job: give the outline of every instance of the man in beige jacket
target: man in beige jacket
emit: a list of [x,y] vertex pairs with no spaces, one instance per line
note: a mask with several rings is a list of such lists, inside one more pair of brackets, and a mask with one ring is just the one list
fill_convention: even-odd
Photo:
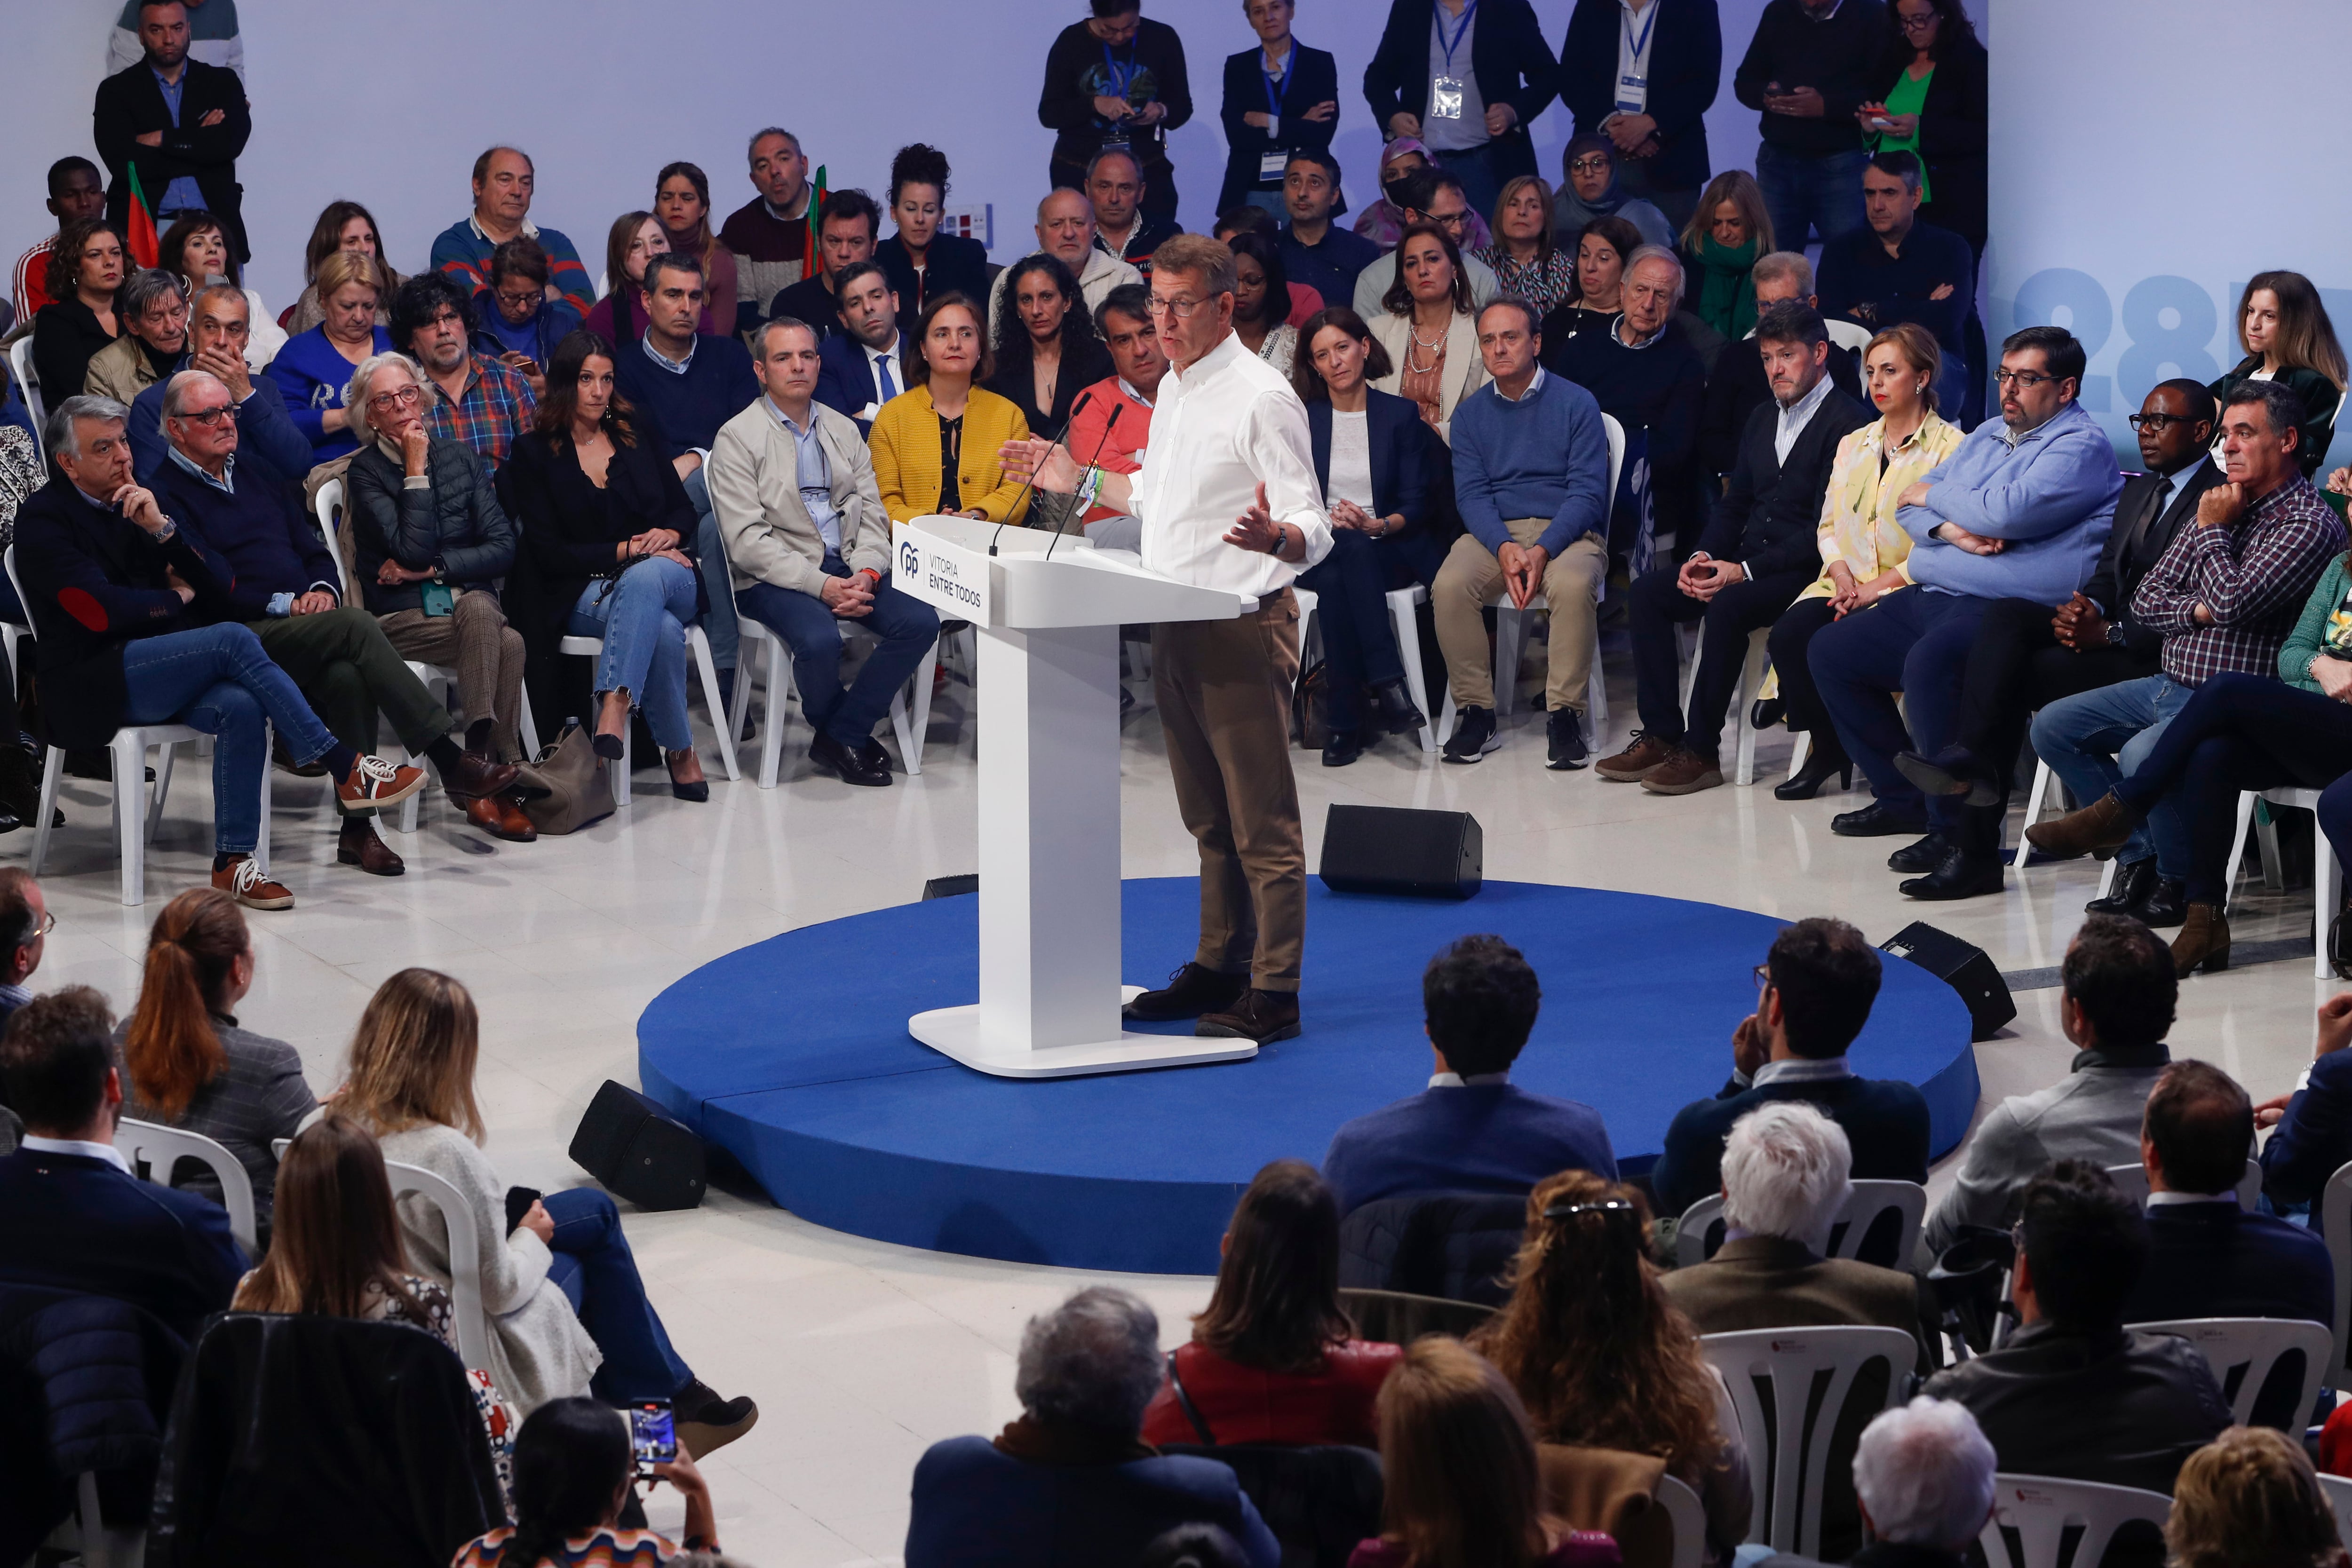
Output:
[[[740,612],[764,624],[791,649],[801,703],[815,731],[810,760],[850,784],[880,788],[890,783],[888,758],[872,732],[939,633],[937,612],[889,586],[890,519],[883,507],[866,446],[851,419],[813,401],[821,361],[815,330],[798,319],[778,317],[765,323],[754,341],[754,370],[764,394],[720,428],[709,454],[708,483]],[[839,672],[843,621],[857,621],[879,641],[855,681],[844,689]]]

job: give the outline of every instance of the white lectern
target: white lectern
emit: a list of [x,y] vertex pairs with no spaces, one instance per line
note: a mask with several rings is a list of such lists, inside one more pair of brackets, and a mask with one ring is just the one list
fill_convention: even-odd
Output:
[[1233,619],[1255,599],[1186,584],[1144,569],[1131,553],[1095,549],[1076,534],[1062,536],[936,515],[894,526],[893,587],[977,628],[985,720],[979,733],[980,1001],[917,1014],[908,1023],[914,1038],[970,1067],[999,1076],[1034,1078],[1119,1071],[1245,1059],[1256,1052],[1252,1040],[1134,1033],[1122,1030],[1120,866],[1118,626],[1127,623]]

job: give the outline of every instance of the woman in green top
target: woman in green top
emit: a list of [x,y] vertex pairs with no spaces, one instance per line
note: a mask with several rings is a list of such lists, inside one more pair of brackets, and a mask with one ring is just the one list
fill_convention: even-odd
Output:
[[1860,105],[1856,112],[1865,143],[1874,152],[1912,151],[1924,162],[1921,219],[1962,235],[1980,258],[1986,241],[1988,95],[1988,57],[1958,0],[1894,0],[1887,12],[1888,29],[1877,77],[1889,84],[1882,99]]
[[2257,272],[2244,287],[2238,314],[2239,338],[2246,358],[2210,385],[2217,398],[2224,402],[2239,385],[2252,379],[2281,382],[2295,393],[2303,407],[2297,455],[2304,476],[2313,476],[2325,457],[2347,382],[2347,361],[2317,290],[2305,276],[2289,270]]
[[1688,306],[1712,329],[1727,339],[1741,339],[1754,327],[1758,313],[1751,276],[1756,260],[1774,248],[1773,230],[1759,185],[1750,173],[1734,170],[1716,176],[1705,189],[1679,238],[1685,265],[1699,281]]

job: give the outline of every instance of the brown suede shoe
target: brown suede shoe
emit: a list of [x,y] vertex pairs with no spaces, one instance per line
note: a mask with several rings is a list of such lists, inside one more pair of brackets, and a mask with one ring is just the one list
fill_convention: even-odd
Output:
[[1639,782],[1644,791],[1665,796],[1685,795],[1723,785],[1725,781],[1718,761],[1679,746],[1673,747],[1666,761],[1642,776]]
[[1593,770],[1599,778],[1618,782],[1639,782],[1650,771],[1665,764],[1675,748],[1669,743],[1651,737],[1637,729],[1630,738],[1630,744],[1623,752],[1595,763]]
[[2200,969],[2209,974],[2226,970],[2230,965],[2231,936],[2224,910],[2221,905],[2191,903],[2187,907],[2187,915],[2180,933],[2170,946],[2178,975],[2185,977]]
[[336,857],[339,863],[356,866],[368,874],[382,876],[397,876],[404,873],[404,861],[371,826],[362,826],[360,831],[339,834]]
[[291,908],[296,901],[289,889],[262,873],[257,862],[250,855],[239,855],[228,866],[212,873],[211,884],[215,889],[230,894],[238,904],[254,909],[273,910]]
[[479,798],[461,802],[466,817],[473,825],[494,837],[511,841],[534,842],[537,835],[534,826],[513,796]]
[[2031,845],[2056,858],[2072,859],[2088,852],[2102,860],[2111,858],[2144,821],[2144,816],[2126,805],[2112,790],[2091,804],[2056,819],[2032,825],[2024,832]]

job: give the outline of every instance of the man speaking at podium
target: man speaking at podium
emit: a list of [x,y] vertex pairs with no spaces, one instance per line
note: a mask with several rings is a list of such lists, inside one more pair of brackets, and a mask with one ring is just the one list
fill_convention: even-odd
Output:
[[1079,510],[1097,503],[1140,518],[1142,566],[1189,584],[1253,596],[1257,605],[1232,620],[1156,624],[1152,635],[1155,689],[1180,810],[1202,853],[1202,904],[1199,951],[1161,989],[1140,994],[1124,1010],[1137,1022],[1197,1018],[1196,1034],[1270,1042],[1297,1036],[1307,888],[1303,834],[1289,749],[1289,702],[1299,663],[1299,617],[1291,581],[1330,550],[1331,536],[1312,461],[1307,411],[1286,380],[1234,337],[1234,260],[1226,245],[1199,235],[1176,235],[1156,251],[1150,291],[1153,323],[1171,366],[1158,392],[1140,471],[1127,476],[1080,465],[1068,449],[1037,438],[1004,445],[1004,466],[1050,493],[1079,495]]

